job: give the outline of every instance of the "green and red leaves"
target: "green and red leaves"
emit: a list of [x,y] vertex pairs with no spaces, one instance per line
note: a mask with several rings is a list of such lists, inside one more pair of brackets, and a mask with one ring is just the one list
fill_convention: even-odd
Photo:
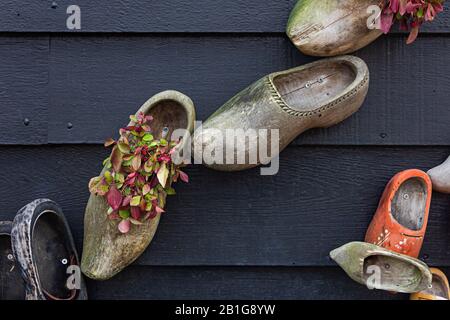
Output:
[[175,190],[170,186],[179,179],[185,182],[189,181],[187,174],[181,171],[179,166],[174,164],[171,157],[172,152],[179,141],[168,141],[164,139],[157,140],[151,131],[150,124],[152,117],[141,113],[129,117],[132,122],[128,127],[120,129],[120,138],[116,141],[112,139],[105,140],[105,147],[113,147],[111,154],[104,162],[105,169],[102,175],[91,179],[89,186],[91,192],[99,196],[104,196],[109,205],[108,216],[110,220],[119,220],[118,228],[121,233],[128,233],[132,225],[140,226],[146,219],[152,219],[164,212],[166,195],[175,195]]

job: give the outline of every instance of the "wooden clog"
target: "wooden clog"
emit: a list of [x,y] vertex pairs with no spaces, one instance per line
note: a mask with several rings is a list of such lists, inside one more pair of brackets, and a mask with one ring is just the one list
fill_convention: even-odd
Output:
[[[20,209],[14,219],[11,237],[14,255],[19,269],[26,286],[26,300],[87,300],[87,290],[83,278],[79,272],[79,259],[69,225],[60,207],[53,201],[46,199],[37,199]],[[70,274],[74,276],[73,288],[67,287]],[[72,272],[68,267],[73,267]]]
[[450,192],[450,157],[448,157],[447,160],[440,165],[434,168],[429,170],[428,173],[431,179],[433,185],[433,189],[439,192],[449,194]]
[[415,293],[411,294],[410,300],[450,300],[450,288],[448,280],[445,274],[440,270],[436,268],[430,268],[432,275],[432,288],[426,289],[422,291]]
[[[205,165],[213,169],[224,171],[236,171],[248,169],[257,166],[261,163],[258,152],[258,147],[261,143],[261,138],[255,137],[256,143],[248,143],[246,135],[238,135],[233,139],[224,139],[231,128],[235,132],[240,129],[244,132],[266,130],[270,133],[273,128],[279,131],[279,152],[287,147],[298,135],[311,128],[328,127],[339,123],[353,114],[360,108],[367,94],[369,83],[369,70],[364,61],[354,56],[343,56],[334,58],[325,59],[292,69],[271,74],[252,84],[227,102],[204,122],[201,130],[196,130],[194,138],[194,151],[197,157],[204,158],[203,154],[197,155],[205,150],[214,150],[223,155],[221,159],[211,164],[204,160]],[[238,146],[243,146],[246,161],[238,163]],[[225,156],[230,151],[234,156],[235,162],[230,164]],[[268,153],[272,158],[278,155],[271,147],[269,142]],[[251,162],[252,157],[257,161]]]
[[432,193],[432,186],[429,176],[423,171],[413,169],[401,172],[394,176],[387,185],[385,189],[374,217],[367,231],[365,241],[374,244],[378,245],[390,250],[416,258],[419,256],[426,230]]
[[371,289],[378,289],[393,292],[412,293],[427,289],[431,286],[432,275],[427,265],[420,261],[409,256],[400,254],[394,252],[372,244],[363,242],[352,242],[334,250],[330,253],[330,257],[343,268],[350,278],[359,283],[365,285]]
[[0,221],[0,300],[24,300],[26,295],[25,288],[25,283],[22,278],[18,264],[14,257],[13,252],[11,239],[12,225],[12,221]]
[[342,0],[338,1],[334,0],[299,0],[291,13],[287,26],[287,34],[296,47],[305,54],[315,56],[332,56],[351,53],[369,44],[383,34],[379,29],[369,29],[368,22],[373,14],[368,8],[375,5],[381,8],[383,1],[377,0]]
[[[104,197],[97,196],[92,194],[89,199],[86,209],[84,224],[85,229],[81,269],[86,276],[98,280],[105,280],[114,276],[138,258],[144,251],[150,243],[154,236],[160,220],[160,213],[154,218],[146,221],[126,234],[121,234],[118,229],[116,221],[109,220],[107,212],[109,207]],[[187,134],[181,141],[179,148],[190,142],[188,135],[193,132],[195,120],[195,110],[192,100],[182,93],[175,91],[166,91],[153,96],[137,111],[136,115],[141,112],[153,116],[152,129],[155,134],[155,138],[160,139],[164,128],[168,128],[168,138],[175,129],[186,129]],[[156,133],[160,133],[159,137]]]

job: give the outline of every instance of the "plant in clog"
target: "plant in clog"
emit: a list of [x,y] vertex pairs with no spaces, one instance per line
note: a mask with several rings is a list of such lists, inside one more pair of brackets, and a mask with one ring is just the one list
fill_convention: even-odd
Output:
[[[248,169],[268,162],[275,157],[299,135],[309,129],[330,127],[341,122],[359,110],[368,92],[369,80],[369,70],[364,61],[359,58],[351,56],[342,56],[334,58],[325,59],[285,71],[273,73],[257,81],[233,97],[207,119],[194,135],[194,150],[196,158],[202,158],[205,165],[213,169],[225,171],[235,171]],[[262,154],[260,150],[266,150],[267,154]]]
[[374,244],[378,245],[390,250],[416,258],[418,257],[422,246],[427,226],[432,193],[432,185],[429,177],[424,171],[413,169],[401,172],[395,175],[390,181],[386,187],[379,203],[378,208],[370,225],[367,231],[365,241]]
[[413,42],[417,36],[420,27],[424,22],[433,20],[437,13],[442,12],[444,0],[344,0],[340,1],[332,0],[299,0],[291,13],[287,26],[287,34],[296,47],[305,54],[316,56],[332,56],[350,53],[360,49],[371,43],[384,33],[389,32],[393,23],[398,20],[402,29],[411,31],[407,41],[409,43]]
[[378,289],[393,292],[412,293],[427,289],[431,287],[432,275],[428,267],[421,261],[406,255],[399,254],[381,247],[365,242],[352,242],[330,252],[330,256],[348,275],[352,279],[357,282],[366,286],[370,289]]
[[448,157],[443,163],[438,166],[431,169],[427,172],[431,179],[433,186],[433,190],[435,190],[442,193],[450,194],[450,157]]
[[419,33],[420,28],[424,22],[429,22],[433,21],[437,14],[443,11],[443,4],[445,0],[390,0],[385,2],[385,4],[380,21],[381,21],[381,30],[385,33],[389,32],[394,22],[399,21],[401,30],[410,31],[410,33],[406,43],[410,44],[413,43],[416,39]]
[[[180,180],[188,183],[188,175],[181,170],[183,162],[175,161],[174,156],[190,145],[190,135],[193,131],[195,119],[195,110],[192,102],[187,96],[175,91],[165,91],[151,98],[130,118],[131,122],[120,130],[120,138],[116,141],[110,138],[104,145],[113,148],[110,156],[104,162],[104,169],[98,177],[92,178],[89,185],[91,196],[86,208],[84,246],[81,268],[88,277],[100,280],[109,279],[138,258],[150,243],[155,233],[166,203],[166,197],[175,193],[172,184]],[[181,136],[172,137],[181,132]]]
[[411,294],[410,300],[450,300],[450,289],[449,282],[445,274],[440,270],[436,268],[430,268],[433,277],[432,280],[432,287],[419,292]]

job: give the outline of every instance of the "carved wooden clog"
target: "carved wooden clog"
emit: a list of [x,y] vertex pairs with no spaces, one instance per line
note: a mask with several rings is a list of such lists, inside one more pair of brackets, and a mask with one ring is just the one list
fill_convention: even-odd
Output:
[[[69,225],[60,207],[53,201],[46,199],[37,199],[20,209],[14,218],[11,236],[14,255],[26,285],[26,300],[87,300],[87,290],[79,270],[79,259]],[[67,287],[68,282],[73,287]],[[73,278],[69,279],[70,274]]]
[[24,300],[26,295],[25,290],[25,284],[21,276],[19,267],[14,257],[11,240],[12,222],[8,221],[0,221],[0,300]]
[[375,29],[369,29],[368,22],[373,14],[368,8],[373,5],[381,7],[383,1],[377,0],[342,0],[338,1],[334,0],[299,0],[291,13],[287,26],[287,34],[296,47],[305,54],[315,56],[332,56],[351,53],[369,44],[382,35],[382,31]]
[[440,270],[436,268],[430,268],[433,277],[432,282],[432,287],[416,293],[411,294],[410,300],[450,300],[450,289],[449,282],[445,274]]
[[359,283],[365,285],[371,289],[379,289],[394,292],[411,293],[416,292],[430,288],[432,279],[432,275],[427,265],[420,261],[411,257],[397,253],[369,243],[361,242],[352,242],[334,250],[330,253],[330,257],[343,268],[350,278]]
[[449,194],[450,192],[450,157],[448,157],[447,160],[440,165],[436,167],[429,170],[428,173],[431,179],[433,185],[433,189],[436,191]]
[[[204,161],[205,165],[213,169],[225,171],[237,171],[251,168],[261,164],[261,159],[258,153],[258,146],[266,147],[258,136],[253,143],[246,143],[247,136],[236,134],[235,139],[224,139],[230,130],[236,133],[238,129],[244,132],[267,130],[270,139],[270,130],[275,129],[279,131],[279,151],[283,150],[300,134],[309,129],[320,127],[329,127],[338,123],[349,117],[360,108],[367,94],[369,83],[369,70],[364,61],[354,56],[342,56],[334,58],[325,59],[292,69],[271,74],[252,84],[227,102],[204,122],[201,130],[196,130],[194,137],[194,152],[199,158],[206,153],[198,154],[206,150],[211,150],[224,156],[217,161]],[[271,147],[272,140],[268,139],[268,154],[273,158],[279,154]],[[242,146],[246,161],[237,162]],[[227,152],[235,155],[232,164],[226,156]]]
[[[120,233],[117,227],[117,222],[108,219],[107,211],[109,207],[104,197],[91,195],[86,208],[84,228],[84,243],[81,267],[84,274],[92,279],[103,280],[111,278],[139,257],[151,242],[158,226],[160,219],[160,214],[138,226],[131,228],[130,232],[126,234]],[[162,138],[157,133],[162,134],[164,127],[169,129],[167,136],[170,137],[173,131],[179,129],[186,129],[187,131],[178,148],[182,148],[191,141],[189,135],[193,132],[195,120],[195,111],[193,103],[190,98],[179,92],[173,91],[166,91],[156,95],[148,100],[136,113],[142,112],[147,115],[153,115],[152,129],[156,138]]]
[[413,169],[401,172],[395,175],[390,181],[386,187],[381,199],[377,210],[366,234],[365,241],[371,243],[378,245],[390,250],[416,258],[418,257],[422,246],[427,226],[432,193],[432,185],[429,177],[424,171]]

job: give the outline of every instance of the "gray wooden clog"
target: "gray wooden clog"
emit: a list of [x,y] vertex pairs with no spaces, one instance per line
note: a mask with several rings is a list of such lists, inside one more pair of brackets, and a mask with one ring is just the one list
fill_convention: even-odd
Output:
[[368,10],[370,6],[379,6],[384,1],[376,0],[299,0],[291,13],[287,26],[287,34],[296,47],[305,54],[315,56],[333,56],[351,53],[369,44],[383,34],[379,29],[369,29],[368,24],[370,17],[374,15],[371,10]]
[[[271,130],[276,129],[279,133],[279,151],[283,150],[300,134],[309,129],[321,127],[330,127],[349,117],[360,108],[367,94],[369,85],[369,69],[362,59],[352,56],[342,56],[318,61],[285,71],[273,73],[257,81],[232,98],[206,120],[200,128],[196,130],[193,141],[195,158],[199,159],[203,158],[203,164],[213,169],[225,171],[236,171],[248,169],[261,164],[263,159],[259,156],[259,152],[265,141],[257,137],[250,138],[245,134],[238,134],[239,129],[243,132],[256,131],[260,133],[267,129],[268,144],[268,154],[271,159],[279,154],[272,147]],[[236,132],[234,139],[226,138],[228,132]],[[210,149],[214,159],[208,159]],[[241,162],[237,159],[247,159]]]
[[21,276],[18,266],[14,257],[11,242],[12,221],[0,221],[0,300],[25,300],[25,284]]
[[366,242],[352,242],[334,250],[330,253],[330,257],[339,264],[351,279],[372,289],[376,289],[385,290],[393,292],[412,293],[427,289],[431,287],[432,279],[432,275],[427,265],[420,261],[409,256],[400,254]]
[[[84,241],[81,267],[84,274],[90,278],[97,280],[105,280],[114,276],[138,258],[146,249],[154,237],[160,220],[160,213],[155,217],[132,229],[126,234],[119,233],[116,221],[109,220],[107,212],[109,207],[104,197],[91,194],[86,209],[84,221]],[[185,129],[186,133],[177,148],[184,148],[185,144],[191,143],[189,135],[194,131],[195,117],[195,109],[192,100],[182,93],[175,91],[164,91],[152,97],[138,110],[136,114],[142,112],[147,115],[153,115],[152,129],[156,138],[161,138],[157,133],[162,134],[164,128],[168,128],[167,136],[170,137],[173,131],[179,129]]]
[[446,161],[445,161],[440,165],[431,169],[427,172],[431,179],[433,187],[433,190],[443,193],[445,193],[449,194],[450,192],[450,157],[448,157]]
[[[26,285],[26,300],[87,300],[87,291],[79,267],[79,259],[69,226],[60,207],[53,201],[46,199],[38,199],[21,208],[14,219],[11,236],[14,255]],[[68,288],[68,282],[74,287]],[[73,281],[70,280],[73,275]]]

